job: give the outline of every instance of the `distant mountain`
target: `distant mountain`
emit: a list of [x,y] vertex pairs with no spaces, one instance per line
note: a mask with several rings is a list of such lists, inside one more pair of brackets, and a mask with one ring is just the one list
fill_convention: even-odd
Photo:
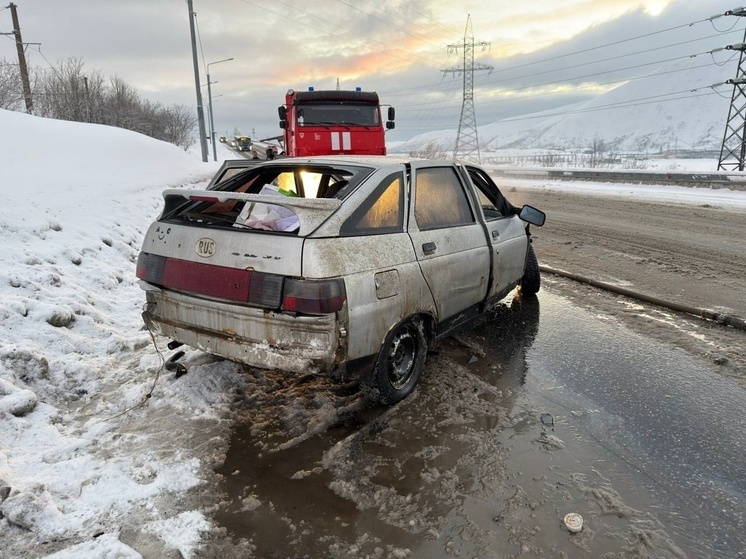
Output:
[[[732,62],[722,66],[715,65],[709,57],[701,56],[659,68],[648,76],[630,81],[590,101],[544,112],[506,119],[477,127],[482,150],[507,149],[587,149],[594,143],[603,142],[606,151],[648,153],[676,150],[720,150],[731,100],[732,86],[723,85],[715,89],[709,87],[735,76],[737,66]],[[406,152],[422,149],[430,143],[450,151],[455,144],[456,130],[445,130],[420,135],[398,145],[391,151]]]

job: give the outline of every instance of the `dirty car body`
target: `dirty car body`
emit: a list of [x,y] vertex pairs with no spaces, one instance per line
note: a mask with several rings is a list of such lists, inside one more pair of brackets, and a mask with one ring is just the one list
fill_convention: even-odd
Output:
[[367,395],[381,403],[394,403],[409,394],[417,383],[430,343],[473,319],[518,286],[533,294],[539,289],[538,266],[530,244],[529,223],[543,225],[544,214],[528,205],[520,209],[511,206],[483,168],[447,161],[423,161],[378,157],[291,158],[257,163],[227,162],[206,190],[177,189],[164,191],[165,210],[146,233],[136,270],[146,294],[145,322],[156,331],[176,341],[258,368],[280,369],[293,373],[328,373],[344,379],[357,374]]

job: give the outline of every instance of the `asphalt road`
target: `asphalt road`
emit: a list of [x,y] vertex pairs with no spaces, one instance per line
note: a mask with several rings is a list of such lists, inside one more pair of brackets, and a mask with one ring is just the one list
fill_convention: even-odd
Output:
[[[627,289],[666,301],[746,319],[746,243],[742,235],[746,228],[746,213],[743,209],[684,203],[639,201],[630,196],[599,196],[575,194],[552,188],[552,182],[543,181],[544,188],[522,187],[520,181],[497,182],[515,205],[531,204],[547,212],[547,220],[543,228],[532,228],[535,250],[540,264]],[[545,274],[545,281],[554,282],[554,291],[578,303],[610,314],[641,334],[682,349],[716,365],[721,375],[735,379],[746,390],[746,333],[679,313],[668,313],[648,305],[640,307],[631,300]]]
[[734,314],[746,318],[746,243],[742,234],[746,229],[746,212],[740,209],[687,204],[642,202],[631,197],[597,197],[554,190],[549,186],[544,189],[513,187],[504,188],[513,203],[517,205],[528,203],[545,211],[548,215],[545,227],[533,229],[537,254],[541,263],[649,294],[663,299]]

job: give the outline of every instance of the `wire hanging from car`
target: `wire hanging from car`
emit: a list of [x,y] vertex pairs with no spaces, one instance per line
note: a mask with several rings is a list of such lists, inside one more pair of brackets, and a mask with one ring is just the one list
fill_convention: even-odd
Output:
[[153,303],[145,303],[143,306],[143,312],[142,314],[145,325],[154,347],[155,351],[158,356],[160,361],[160,365],[155,373],[155,377],[149,391],[144,396],[142,400],[117,414],[102,420],[104,422],[120,417],[136,409],[145,405],[149,400],[154,392],[161,373],[166,366],[166,361],[162,353],[158,348],[154,332],[151,326],[151,322],[148,317],[147,310],[148,305],[153,305]]

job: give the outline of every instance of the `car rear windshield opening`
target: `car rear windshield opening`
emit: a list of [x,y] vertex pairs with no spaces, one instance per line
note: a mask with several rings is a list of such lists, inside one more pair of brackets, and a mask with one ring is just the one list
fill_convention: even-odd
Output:
[[278,204],[254,201],[236,200],[216,201],[206,197],[198,199],[193,198],[189,201],[171,208],[168,199],[161,220],[188,222],[193,225],[261,230],[297,234],[300,224],[298,216],[291,208],[281,203],[288,198],[342,198],[372,170],[359,167],[346,168],[287,166],[274,165],[244,171],[212,188],[217,191],[277,196]]

